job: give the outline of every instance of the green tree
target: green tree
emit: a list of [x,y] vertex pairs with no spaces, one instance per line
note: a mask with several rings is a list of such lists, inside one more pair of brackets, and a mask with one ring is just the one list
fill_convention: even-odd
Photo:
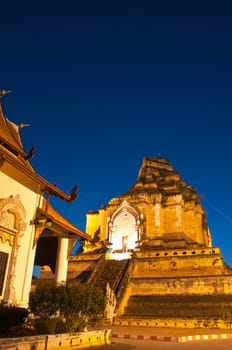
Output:
[[31,293],[29,302],[31,311],[37,316],[34,325],[35,329],[40,333],[53,333],[79,331],[82,330],[88,325],[95,325],[103,313],[105,304],[104,301],[104,296],[101,290],[88,288],[79,284],[73,285],[65,284],[57,286],[56,285],[48,286],[38,286],[35,291]]

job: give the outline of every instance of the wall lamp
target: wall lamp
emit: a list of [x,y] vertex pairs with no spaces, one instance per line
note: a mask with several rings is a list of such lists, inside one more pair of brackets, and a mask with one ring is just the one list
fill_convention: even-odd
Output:
[[52,226],[52,222],[50,219],[42,218],[38,219],[40,218],[33,220],[30,221],[31,226],[32,225],[43,225],[43,226],[48,228]]

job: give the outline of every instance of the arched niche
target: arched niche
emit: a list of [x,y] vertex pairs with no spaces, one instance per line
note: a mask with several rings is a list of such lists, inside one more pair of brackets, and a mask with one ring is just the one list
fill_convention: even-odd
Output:
[[109,219],[108,226],[108,239],[111,244],[112,252],[125,252],[132,251],[136,246],[140,238],[140,215],[138,211],[130,204],[124,200],[115,211]]

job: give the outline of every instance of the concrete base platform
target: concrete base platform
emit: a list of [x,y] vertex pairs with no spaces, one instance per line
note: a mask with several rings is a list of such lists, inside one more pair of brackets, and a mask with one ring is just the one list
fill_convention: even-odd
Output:
[[111,332],[111,339],[120,338],[126,339],[147,340],[161,341],[176,342],[181,342],[179,343],[200,340],[232,339],[232,330],[218,329],[195,329],[173,328],[162,328],[140,327],[134,327],[114,326],[110,326]]

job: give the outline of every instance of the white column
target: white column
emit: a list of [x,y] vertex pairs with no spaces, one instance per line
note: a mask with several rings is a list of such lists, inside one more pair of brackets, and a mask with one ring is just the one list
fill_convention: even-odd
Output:
[[69,242],[68,238],[59,238],[58,245],[57,256],[56,265],[55,276],[55,280],[57,284],[64,282],[66,282],[67,277],[68,259],[68,242]]

